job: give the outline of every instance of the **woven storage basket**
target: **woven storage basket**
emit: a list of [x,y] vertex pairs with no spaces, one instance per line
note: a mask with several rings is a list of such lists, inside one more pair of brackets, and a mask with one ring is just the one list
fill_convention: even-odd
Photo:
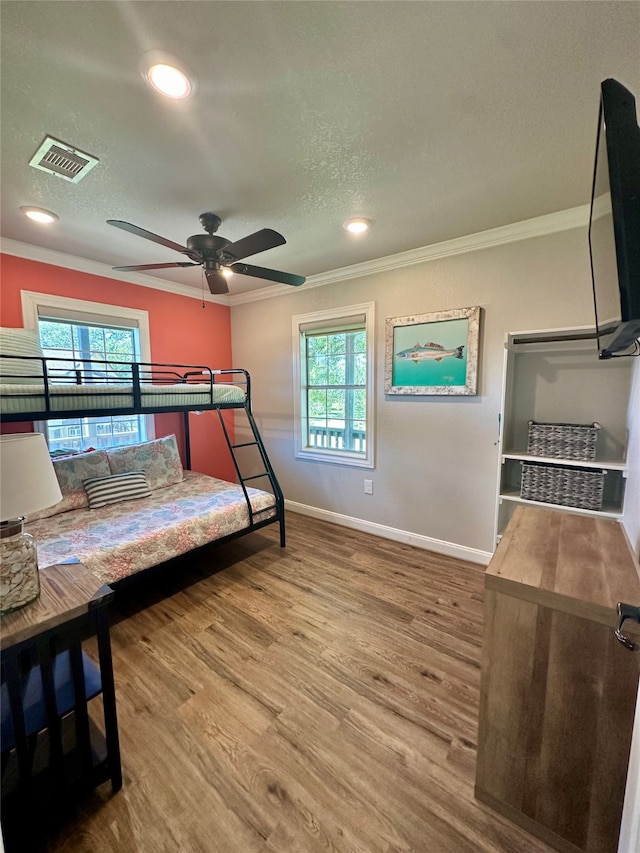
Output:
[[540,463],[523,463],[520,495],[525,499],[591,510],[602,509],[604,480],[605,474],[600,471],[591,471],[580,468],[574,468],[544,465]]
[[555,423],[539,423],[532,420],[529,423],[527,452],[531,455],[552,458],[573,459],[583,461],[591,461],[595,460],[597,435],[600,428],[599,423],[587,424]]

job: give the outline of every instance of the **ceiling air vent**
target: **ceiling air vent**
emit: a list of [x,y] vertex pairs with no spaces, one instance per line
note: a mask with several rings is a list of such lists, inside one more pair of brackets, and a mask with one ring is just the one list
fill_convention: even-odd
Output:
[[98,163],[98,159],[54,138],[47,136],[29,163],[33,167],[57,176],[76,184]]

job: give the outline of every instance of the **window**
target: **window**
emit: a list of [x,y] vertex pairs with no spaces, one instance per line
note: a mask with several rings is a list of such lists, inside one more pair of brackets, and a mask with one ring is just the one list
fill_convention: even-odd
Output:
[[[44,356],[68,359],[61,367],[68,366],[70,384],[74,381],[76,368],[86,359],[106,362],[93,372],[98,383],[102,375],[111,382],[119,375],[117,366],[110,367],[109,362],[149,361],[148,324],[146,312],[33,293],[23,293],[23,313],[25,324],[38,329]],[[153,437],[153,418],[146,416],[126,415],[113,417],[105,416],[70,419],[52,419],[42,423],[41,429],[47,437],[50,450],[78,450],[136,443]]]
[[373,363],[374,303],[293,317],[294,355],[296,457],[367,467],[373,467]]

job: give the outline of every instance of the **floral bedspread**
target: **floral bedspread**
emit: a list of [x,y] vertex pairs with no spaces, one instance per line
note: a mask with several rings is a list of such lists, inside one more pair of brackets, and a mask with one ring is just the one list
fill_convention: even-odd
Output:
[[[37,538],[38,564],[42,567],[78,558],[104,583],[114,582],[195,548],[243,529],[249,525],[248,509],[240,486],[202,474],[186,471],[182,482],[155,490],[146,498],[121,502],[98,509],[76,509],[30,523],[25,528]],[[276,515],[274,496],[260,490],[247,488],[256,521]]]

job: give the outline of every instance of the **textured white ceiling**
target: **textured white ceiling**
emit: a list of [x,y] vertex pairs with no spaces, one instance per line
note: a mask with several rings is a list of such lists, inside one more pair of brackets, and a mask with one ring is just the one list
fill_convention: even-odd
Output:
[[[108,218],[123,219],[179,243],[200,230],[198,214],[211,209],[224,219],[219,233],[233,241],[265,226],[285,235],[288,244],[250,258],[249,262],[308,276],[588,203],[590,197],[600,80],[614,76],[640,97],[640,4],[635,2],[402,2],[324,2],[213,2],[153,2],[14,1],[1,3],[1,174],[2,237],[111,265],[182,260],[172,251],[105,225]],[[197,94],[186,102],[169,102],[147,87],[139,72],[139,57],[151,48],[172,52],[190,66],[198,80]],[[100,163],[76,186],[27,166],[47,133],[97,157]],[[27,203],[57,211],[60,221],[48,230],[35,226],[18,212]],[[363,215],[375,222],[369,235],[354,239],[341,228],[344,218]],[[201,272],[195,268],[150,274],[201,289]],[[235,276],[230,287],[232,294],[269,285],[257,279]]]

